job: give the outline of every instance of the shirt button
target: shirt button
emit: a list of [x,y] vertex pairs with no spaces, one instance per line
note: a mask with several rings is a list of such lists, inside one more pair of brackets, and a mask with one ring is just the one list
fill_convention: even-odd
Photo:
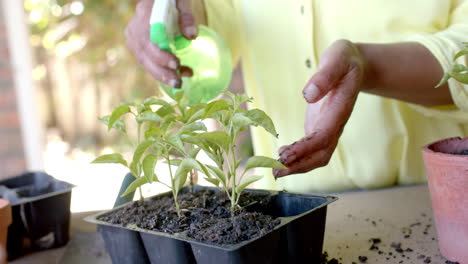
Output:
[[307,68],[311,68],[311,63],[310,59],[306,59],[305,63]]

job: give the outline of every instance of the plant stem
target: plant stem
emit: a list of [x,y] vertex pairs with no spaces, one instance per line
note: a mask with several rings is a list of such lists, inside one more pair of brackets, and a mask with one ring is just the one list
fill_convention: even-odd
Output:
[[193,170],[191,170],[189,175],[189,179],[190,183],[189,181],[190,188],[190,192],[194,193],[193,192],[193,188],[194,184],[193,180],[194,182],[193,177],[194,177],[193,174]]
[[[231,170],[232,176],[232,188],[231,207],[231,216],[234,216],[235,210],[236,206],[237,208],[237,203],[239,199],[240,193],[238,195],[236,188],[236,169],[237,162],[234,147],[234,143],[231,143],[230,150],[232,156],[233,164],[234,164]],[[232,138],[235,139],[235,137]]]
[[169,170],[171,181],[171,187],[173,195],[173,198],[177,213],[180,219],[181,215],[180,206],[178,202],[177,196],[178,196],[174,182],[174,180],[171,165],[170,161],[170,157],[168,153],[167,158],[167,159]]
[[144,200],[143,196],[142,189],[141,187],[138,188],[140,196],[140,201],[143,202]]

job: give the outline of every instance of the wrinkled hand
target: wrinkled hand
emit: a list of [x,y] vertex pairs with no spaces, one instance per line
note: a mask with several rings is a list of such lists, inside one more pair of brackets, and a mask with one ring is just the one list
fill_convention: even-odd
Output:
[[281,147],[279,151],[280,161],[289,169],[285,170],[274,170],[275,177],[281,177],[292,174],[307,172],[319,167],[327,165],[337,144],[346,123],[350,116],[363,82],[365,70],[365,61],[357,48],[351,41],[339,40],[332,44],[321,57],[317,73],[310,79],[303,91],[304,98],[309,103],[305,120],[305,127],[306,137],[290,145]]
[[[159,0],[141,0],[136,7],[136,11],[129,23],[125,32],[127,41],[127,45],[143,68],[151,74],[156,79],[172,87],[180,88],[181,84],[181,75],[188,76],[192,74],[190,69],[180,65],[179,59],[170,52],[160,49],[150,41],[149,29],[150,27],[149,23],[153,2]],[[189,39],[194,39],[198,35],[196,22],[192,12],[191,0],[176,0],[179,13],[179,24],[182,34]],[[179,70],[180,74],[176,71]]]

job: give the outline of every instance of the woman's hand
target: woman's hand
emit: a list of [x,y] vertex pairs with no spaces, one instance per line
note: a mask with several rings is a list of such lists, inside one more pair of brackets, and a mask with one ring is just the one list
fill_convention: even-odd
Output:
[[303,173],[327,165],[342,133],[343,129],[351,114],[358,94],[362,87],[365,71],[365,61],[359,50],[352,42],[345,40],[339,40],[332,44],[321,57],[317,73],[310,79],[303,91],[304,98],[309,103],[305,120],[305,129],[306,137],[290,145],[281,147],[279,151],[280,161],[289,168],[285,170],[274,169],[274,177],[281,177],[292,174]]
[[[136,11],[129,23],[126,29],[126,33],[127,45],[143,68],[151,74],[156,79],[172,87],[180,88],[181,84],[181,75],[191,75],[191,69],[181,66],[179,59],[170,52],[160,49],[150,41],[149,30],[150,27],[149,23],[153,2],[159,0],[141,0],[136,7]],[[192,0],[176,0],[179,13],[179,24],[182,34],[189,39],[193,39],[197,37],[197,25],[192,10]],[[176,72],[180,69],[180,75]]]

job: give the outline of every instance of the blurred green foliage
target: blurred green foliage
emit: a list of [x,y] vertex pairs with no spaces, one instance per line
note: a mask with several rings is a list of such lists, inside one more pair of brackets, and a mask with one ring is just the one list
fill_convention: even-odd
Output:
[[[39,67],[53,56],[64,58],[75,58],[82,63],[88,63],[93,76],[88,76],[98,82],[120,86],[111,88],[119,92],[115,93],[129,100],[145,96],[158,94],[157,84],[138,64],[126,46],[125,28],[134,11],[137,1],[133,0],[118,1],[114,0],[78,0],[74,1],[58,0],[25,0],[24,5],[27,12],[31,30],[31,36],[30,41],[36,52],[37,62]],[[33,77],[37,80],[45,77],[44,71],[39,70]],[[123,98],[115,98],[116,101]]]

